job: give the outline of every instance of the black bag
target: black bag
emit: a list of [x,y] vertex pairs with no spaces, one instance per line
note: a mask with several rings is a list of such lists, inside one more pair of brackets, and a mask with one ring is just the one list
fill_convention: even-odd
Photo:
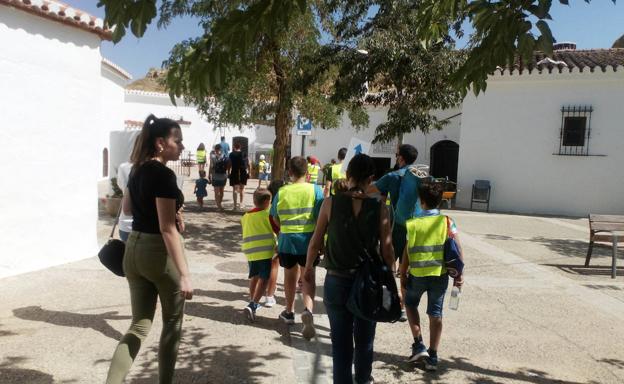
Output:
[[401,316],[400,300],[394,275],[378,254],[371,255],[363,244],[358,236],[354,236],[354,242],[364,255],[362,264],[358,268],[347,304],[348,309],[355,315],[366,320],[378,322],[396,322]]
[[98,256],[102,264],[117,276],[124,277],[125,275],[122,265],[123,263],[123,258],[125,250],[125,244],[122,240],[110,238],[106,244],[102,247],[98,254]]
[[227,173],[227,163],[228,161],[226,157],[222,157],[218,159],[215,161],[214,172],[219,174],[223,174]]
[[124,277],[125,275],[123,268],[123,260],[125,249],[125,243],[118,239],[113,238],[115,229],[118,223],[122,207],[119,211],[107,243],[102,247],[98,254],[98,258],[103,265],[117,276]]

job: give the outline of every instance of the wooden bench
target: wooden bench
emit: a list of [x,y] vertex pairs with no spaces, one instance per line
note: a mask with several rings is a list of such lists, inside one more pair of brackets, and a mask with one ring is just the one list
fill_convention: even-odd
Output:
[[611,277],[615,279],[617,268],[617,251],[618,243],[624,241],[624,215],[603,215],[589,214],[590,239],[585,264],[588,268],[593,248],[594,242],[607,243],[612,246],[612,272]]

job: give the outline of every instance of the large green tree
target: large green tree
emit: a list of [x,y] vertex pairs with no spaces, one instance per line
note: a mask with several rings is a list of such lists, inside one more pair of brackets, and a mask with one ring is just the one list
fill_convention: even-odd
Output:
[[[241,125],[253,123],[272,124],[275,130],[273,165],[273,178],[282,178],[285,167],[286,151],[290,129],[293,125],[293,110],[297,110],[321,127],[338,127],[342,111],[349,106],[346,102],[333,102],[325,96],[332,71],[328,71],[305,85],[298,79],[315,65],[308,60],[320,49],[321,31],[314,2],[256,0],[258,1],[163,0],[157,11],[155,1],[102,0],[108,23],[118,25],[113,36],[116,41],[123,36],[124,25],[129,26],[136,35],[144,34],[146,24],[159,14],[159,25],[165,27],[178,16],[190,16],[198,19],[204,29],[204,35],[181,42],[174,47],[169,58],[164,64],[167,69],[167,87],[172,98],[181,96],[198,106],[208,119],[219,124],[232,124]],[[354,114],[354,125],[360,125],[366,122]]]
[[[377,139],[386,140],[418,128],[424,131],[441,127],[443,123],[430,114],[431,109],[443,109],[457,103],[470,87],[476,94],[486,89],[486,78],[499,66],[511,65],[518,55],[527,61],[535,50],[551,52],[554,39],[548,27],[552,0],[252,0],[238,1],[216,0],[161,0],[159,25],[165,26],[178,16],[195,16],[203,24],[205,35],[177,44],[166,64],[168,68],[167,83],[171,96],[182,96],[197,104],[209,119],[223,123],[272,122],[275,127],[274,177],[282,177],[288,133],[293,122],[292,111],[297,109],[323,127],[337,127],[342,112],[347,109],[356,127],[368,123],[362,107],[367,102],[389,106],[388,122],[377,127]],[[115,25],[114,41],[121,39],[128,27],[137,36],[141,36],[149,23],[158,16],[156,0],[100,0],[99,5],[105,7],[107,25]],[[453,53],[452,36],[462,36],[462,24],[471,23],[473,31],[468,49]],[[366,83],[372,92],[367,95]]]

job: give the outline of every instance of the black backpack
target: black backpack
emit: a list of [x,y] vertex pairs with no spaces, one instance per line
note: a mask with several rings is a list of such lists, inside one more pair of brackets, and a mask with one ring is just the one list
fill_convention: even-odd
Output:
[[348,309],[356,316],[370,321],[381,322],[396,322],[401,316],[400,300],[394,275],[377,252],[371,253],[362,242],[358,233],[354,233],[352,237],[355,247],[359,249],[362,255],[362,263],[358,268],[347,304]]
[[218,159],[217,158],[214,168],[215,173],[221,174],[225,174],[227,171],[227,158],[223,157],[222,157]]

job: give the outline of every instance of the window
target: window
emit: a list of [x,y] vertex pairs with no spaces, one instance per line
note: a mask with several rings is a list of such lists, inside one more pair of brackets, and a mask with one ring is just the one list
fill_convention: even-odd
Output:
[[562,116],[559,149],[559,155],[585,156],[589,156],[590,125],[591,115],[594,109],[590,106],[569,106],[561,108]]

